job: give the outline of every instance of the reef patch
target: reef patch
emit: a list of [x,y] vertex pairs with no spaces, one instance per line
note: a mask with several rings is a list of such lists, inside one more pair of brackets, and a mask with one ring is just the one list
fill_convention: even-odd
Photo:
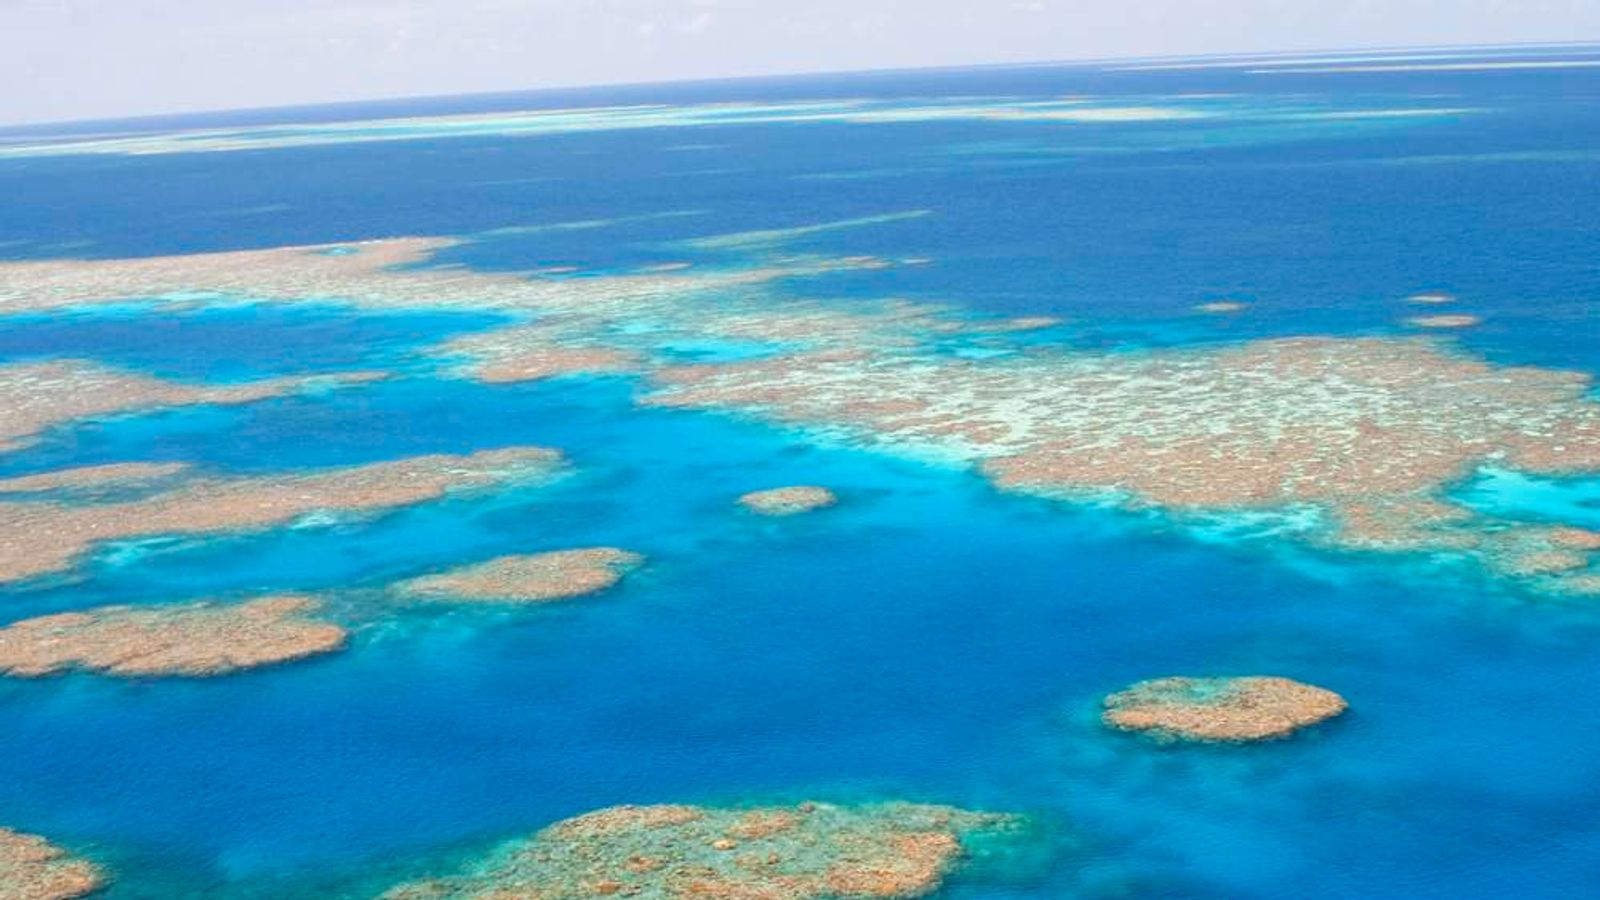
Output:
[[80,669],[121,677],[160,676],[209,677],[301,659],[340,650],[349,636],[342,626],[310,617],[319,607],[318,601],[307,596],[283,595],[237,603],[201,602],[171,605],[113,606],[28,619],[0,628],[0,672],[15,677],[40,677]]
[[718,809],[674,805],[613,807],[559,822],[527,838],[507,843],[460,875],[399,885],[383,895],[384,900],[497,900],[515,898],[570,900],[600,896],[726,900],[855,900],[920,897],[934,892],[966,854],[965,840],[976,833],[1017,826],[1015,816],[968,812],[947,807],[896,803],[850,807],[805,802],[793,807]]
[[355,373],[317,378],[295,377],[226,385],[183,383],[115,370],[85,361],[69,360],[0,366],[0,452],[25,446],[34,435],[53,425],[75,419],[161,407],[201,404],[242,404],[291,393],[313,383],[344,383],[366,381],[381,377],[374,373]]
[[402,582],[394,589],[410,598],[434,602],[543,602],[599,592],[617,584],[625,574],[644,563],[644,556],[617,548],[601,547],[502,557],[482,563]]
[[100,541],[172,534],[258,529],[286,523],[313,511],[368,511],[409,505],[439,498],[450,492],[551,474],[560,462],[560,453],[549,449],[525,447],[483,451],[469,455],[432,455],[344,468],[274,476],[205,477],[182,482],[171,489],[134,500],[92,503],[74,503],[43,500],[0,501],[0,581],[18,580],[69,568],[74,558]]
[[1148,733],[1161,739],[1208,742],[1244,742],[1280,738],[1343,713],[1349,705],[1340,695],[1328,690],[1279,677],[1246,677],[1212,678],[1169,677],[1140,682],[1105,699],[1103,721],[1115,729]]
[[738,498],[739,504],[756,513],[769,516],[783,516],[799,514],[832,506],[839,502],[836,494],[827,488],[815,486],[789,486],[746,493]]
[[103,872],[92,863],[74,857],[41,837],[0,827],[0,900],[69,900],[89,894],[103,887],[107,879]]
[[185,463],[123,462],[58,470],[0,479],[0,493],[37,493],[65,490],[73,491],[140,486],[176,476],[189,468]]

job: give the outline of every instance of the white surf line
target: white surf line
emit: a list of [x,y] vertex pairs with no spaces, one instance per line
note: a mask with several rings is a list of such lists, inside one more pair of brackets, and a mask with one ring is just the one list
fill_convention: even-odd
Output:
[[1534,70],[1600,68],[1600,60],[1563,60],[1557,61],[1478,62],[1425,64],[1332,66],[1320,67],[1270,68],[1247,69],[1247,74],[1302,74],[1454,71],[1461,72],[1507,70]]
[[[1105,67],[1105,71],[1152,71],[1218,69],[1241,69],[1352,63],[1386,64],[1480,60],[1487,64],[1506,57],[1551,55],[1547,54],[1483,51],[1479,52],[1457,51],[1439,51],[1390,54],[1385,53],[1353,54],[1324,54],[1273,56],[1257,56],[1231,59],[1131,64]],[[1571,49],[1551,51],[1555,53],[1582,54],[1592,52],[1593,48],[1586,46]]]

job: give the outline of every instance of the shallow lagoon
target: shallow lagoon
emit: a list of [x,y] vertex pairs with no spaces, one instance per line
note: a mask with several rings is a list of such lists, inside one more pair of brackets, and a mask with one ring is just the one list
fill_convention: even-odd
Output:
[[[367,316],[247,306],[164,317],[178,340],[149,341],[167,327],[129,312],[0,322],[0,353],[93,358],[177,378],[224,379],[373,365],[399,367],[401,376],[363,388],[66,425],[0,463],[7,472],[124,460],[190,460],[213,470],[264,473],[529,443],[563,448],[574,471],[552,484],[258,534],[107,547],[80,575],[0,589],[8,620],[68,609],[291,589],[347,589],[335,610],[358,624],[349,653],[220,680],[124,682],[84,675],[2,684],[0,819],[87,853],[116,871],[111,898],[360,896],[563,817],[615,803],[906,799],[1033,814],[1040,846],[954,880],[946,897],[1574,896],[1598,879],[1600,708],[1584,699],[1600,660],[1600,621],[1585,604],[1513,593],[1469,570],[1424,560],[1320,554],[1264,540],[1201,539],[1160,519],[1002,494],[963,470],[877,455],[710,413],[639,409],[626,377],[490,386],[446,379],[414,350],[493,320],[435,315]],[[450,259],[495,270],[569,264],[615,271],[682,259],[719,263],[689,238],[927,208],[933,215],[807,234],[784,249],[934,258],[925,266],[795,281],[794,293],[863,298],[905,293],[993,312],[1068,314],[1068,339],[1093,346],[1154,346],[1300,333],[1391,333],[1415,290],[1450,289],[1489,321],[1460,339],[1501,361],[1594,368],[1595,230],[1577,206],[1597,177],[1591,162],[1368,167],[1350,156],[1431,151],[1471,134],[1474,146],[1567,148],[1595,128],[1587,80],[1563,107],[1549,104],[1550,82],[1457,84],[1499,116],[1121,157],[969,172],[951,147],[987,139],[1077,140],[1041,126],[892,125],[863,146],[832,140],[839,125],[722,126],[706,131],[428,142],[193,156],[6,162],[4,177],[96,221],[119,215],[127,230],[45,222],[11,206],[0,229],[13,255],[52,255],[51,242],[95,239],[94,253],[151,253],[414,233],[468,233],[527,221],[619,220],[612,226],[502,234],[451,251]],[[1353,712],[1293,740],[1254,747],[1163,747],[1099,728],[1098,698],[1138,679],[1180,672],[1281,674],[1338,689]],[[374,589],[396,579],[504,553],[609,544],[644,553],[649,563],[609,594],[536,609],[401,609],[373,618]],[[1464,484],[1473,501],[1533,517],[1592,498],[1592,484]],[[733,505],[746,490],[826,483],[841,505],[797,519],[761,520]],[[311,192],[328,202],[198,228],[176,208],[259,207],[273,190]],[[939,160],[927,174],[834,182],[786,177],[901,156]],[[1191,304],[1240,293],[1256,304],[1239,317],[1192,317]],[[474,191],[463,182],[529,172],[562,180]],[[1132,124],[1092,128],[1092,142],[1149,143]],[[130,180],[196,184],[158,203]],[[1461,195],[1497,211],[1492,224],[1465,217]],[[930,76],[928,91],[961,93],[960,75]],[[381,202],[373,186],[422,174]],[[663,177],[735,164],[760,171]],[[1379,86],[1400,95],[1416,89],[1397,76]],[[704,140],[732,148],[667,151]]]

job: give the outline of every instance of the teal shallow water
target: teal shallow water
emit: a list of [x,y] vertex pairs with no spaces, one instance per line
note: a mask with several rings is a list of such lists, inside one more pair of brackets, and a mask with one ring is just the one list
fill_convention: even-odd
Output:
[[[628,378],[594,378],[494,387],[444,379],[414,351],[494,317],[243,306],[220,311],[39,316],[0,321],[0,354],[9,360],[83,356],[175,378],[225,380],[379,366],[402,370],[388,382],[238,406],[177,409],[63,426],[0,461],[4,473],[125,460],[191,460],[206,470],[262,474],[531,443],[562,448],[573,472],[555,483],[263,533],[104,548],[76,574],[0,589],[6,620],[102,604],[337,588],[332,614],[359,624],[348,653],[212,681],[116,681],[87,675],[1,683],[0,820],[85,852],[117,871],[109,898],[361,896],[567,816],[615,803],[905,799],[1029,813],[1043,825],[1034,852],[956,879],[946,898],[1581,896],[1599,879],[1600,707],[1586,699],[1600,660],[1600,621],[1586,604],[1513,593],[1465,568],[1426,559],[1318,553],[1269,540],[1202,539],[1161,519],[1000,494],[972,473],[868,453],[716,414],[637,408]],[[1035,125],[928,124],[869,130],[790,124],[523,140],[480,138],[202,156],[5,161],[0,177],[25,189],[0,218],[6,254],[49,256],[64,242],[93,239],[95,254],[136,254],[596,220],[613,224],[493,235],[446,256],[485,270],[573,264],[610,272],[681,259],[724,263],[740,254],[696,249],[687,239],[926,208],[931,215],[803,235],[785,250],[934,258],[925,266],[795,281],[791,293],[857,299],[906,294],[994,313],[1062,313],[1070,324],[1034,339],[1098,348],[1168,346],[1300,333],[1401,334],[1407,292],[1450,289],[1487,323],[1461,340],[1500,361],[1595,368],[1593,165],[1581,161],[1367,167],[1352,157],[1570,147],[1594,132],[1591,84],[1572,77],[1559,104],[1550,81],[1459,82],[1455,91],[1499,113],[1399,128],[1210,135],[1205,123],[1058,131]],[[1292,740],[1254,747],[1162,747],[1100,729],[1098,698],[1141,678],[1172,674],[1281,674],[1340,690],[1352,713]],[[641,551],[650,562],[608,594],[536,609],[376,609],[385,582],[501,554],[599,544]],[[1593,508],[1594,483],[1486,480],[1459,486],[1474,505],[1516,517],[1573,521]],[[757,519],[733,505],[746,490],[793,483],[828,484],[843,498],[838,508],[791,520]],[[967,166],[1019,139],[1121,146],[1115,165],[1037,152],[1027,168]],[[877,162],[930,171],[841,181],[796,177]],[[1245,317],[1192,317],[1190,304],[1239,293],[1257,305]],[[225,221],[190,213],[264,206],[310,193],[327,201]],[[740,358],[761,347],[687,344],[668,349],[705,362]],[[1395,78],[1373,89],[1402,99],[1438,86]],[[73,222],[45,219],[45,201],[79,211]],[[1035,75],[1036,92],[1061,90],[1063,75]]]

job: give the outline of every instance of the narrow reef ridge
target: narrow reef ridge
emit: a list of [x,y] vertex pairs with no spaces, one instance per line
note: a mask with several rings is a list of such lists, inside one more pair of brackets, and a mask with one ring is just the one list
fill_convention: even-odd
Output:
[[126,677],[153,676],[216,676],[333,652],[345,646],[348,634],[342,626],[309,617],[320,605],[314,598],[286,594],[239,603],[203,602],[152,606],[112,606],[27,619],[0,629],[0,673],[20,677],[40,677],[75,669]]
[[966,854],[965,840],[976,832],[1017,827],[1015,816],[969,812],[946,807],[897,803],[851,807],[805,802],[797,806],[750,809],[715,809],[675,805],[613,807],[559,822],[531,836],[504,844],[461,875],[400,885],[383,894],[384,900],[497,900],[515,898],[574,900],[603,896],[737,900],[849,900],[922,897],[936,890]]
[[92,893],[105,885],[106,877],[98,867],[87,861],[70,856],[67,852],[40,837],[0,827],[0,900],[68,900]]
[[1280,677],[1242,677],[1210,678],[1168,677],[1140,682],[1105,699],[1103,721],[1115,729],[1149,733],[1161,739],[1210,742],[1244,742],[1280,738],[1345,712],[1347,702],[1335,692]]
[[295,377],[225,385],[176,382],[138,374],[123,372],[86,361],[63,360],[40,363],[0,365],[0,452],[25,446],[40,432],[53,425],[77,419],[149,408],[202,404],[241,404],[292,393],[315,384],[361,383],[383,377],[377,373],[351,373],[319,377]]
[[400,594],[416,599],[435,602],[542,602],[594,593],[614,586],[624,575],[644,562],[644,556],[617,548],[601,547],[502,557],[478,564],[402,582],[394,587]]
[[762,515],[775,516],[794,515],[832,506],[837,503],[837,496],[830,489],[814,486],[790,486],[747,493],[738,498],[738,502],[747,509]]
[[137,485],[178,475],[189,467],[184,463],[125,462],[73,468],[0,479],[0,493],[28,493]]
[[0,582],[32,577],[68,568],[76,557],[99,541],[171,534],[256,529],[283,524],[315,511],[371,511],[434,500],[456,490],[482,487],[552,473],[562,458],[556,450],[522,447],[477,452],[469,455],[433,455],[344,468],[274,476],[210,477],[184,481],[167,490],[134,500],[96,503],[0,500]]

